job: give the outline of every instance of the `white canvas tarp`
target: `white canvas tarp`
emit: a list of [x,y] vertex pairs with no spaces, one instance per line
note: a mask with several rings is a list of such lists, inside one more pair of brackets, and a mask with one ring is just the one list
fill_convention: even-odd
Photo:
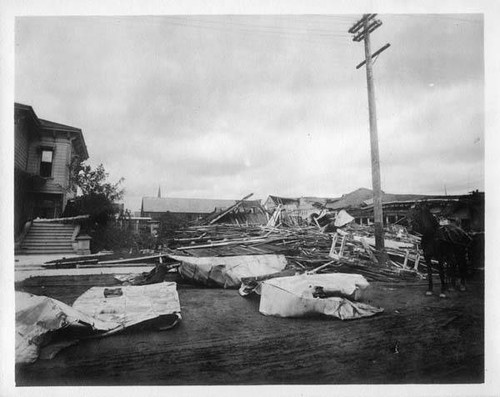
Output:
[[202,257],[172,256],[170,257],[182,263],[177,269],[182,277],[208,286],[219,286],[225,288],[239,288],[241,284],[241,279],[248,277],[256,277],[278,272],[284,269],[287,264],[286,258],[282,255],[277,255],[269,254],[267,255],[249,255],[218,257]]
[[181,319],[179,299],[175,282],[163,282],[161,283],[139,286],[97,287],[93,287],[80,296],[73,304],[73,308],[89,315],[96,319],[101,321],[118,323],[121,329],[133,326],[152,319],[164,318],[165,321],[161,329],[171,328]]
[[275,278],[267,280],[262,283],[260,305],[259,310],[262,314],[283,317],[300,317],[316,315],[323,315],[336,317],[343,320],[371,316],[384,310],[361,302],[355,301],[362,298],[362,293],[370,285],[362,275],[352,274],[334,273],[332,274],[305,274],[288,277]]
[[149,320],[158,320],[156,328],[163,329],[171,328],[181,319],[180,312],[180,306],[175,283],[161,283],[152,285],[140,286],[114,287],[93,287],[78,298],[72,307],[55,299],[44,296],[38,296],[22,292],[16,292],[16,363],[30,363],[35,361],[40,355],[50,359],[61,349],[76,342],[80,339],[92,336],[105,336]]
[[334,226],[339,227],[345,226],[347,224],[353,221],[354,219],[353,217],[344,210],[342,210],[337,213],[335,217]]

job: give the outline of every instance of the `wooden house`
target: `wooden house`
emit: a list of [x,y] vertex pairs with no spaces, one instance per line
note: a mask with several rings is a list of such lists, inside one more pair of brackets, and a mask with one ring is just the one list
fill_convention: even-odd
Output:
[[279,205],[281,209],[286,212],[287,216],[296,223],[299,224],[309,221],[312,216],[318,216],[326,210],[328,204],[338,199],[331,198],[313,197],[309,196],[296,198],[286,198],[277,196],[269,195],[263,203],[263,206],[271,215]]
[[72,165],[79,161],[84,161],[89,157],[81,129],[41,119],[36,114],[31,106],[15,103],[15,158],[14,162],[15,176],[15,204],[14,215],[16,236],[21,230],[24,224],[29,220],[37,218],[56,218],[61,215],[68,200],[76,196],[76,186],[72,183],[70,178]]

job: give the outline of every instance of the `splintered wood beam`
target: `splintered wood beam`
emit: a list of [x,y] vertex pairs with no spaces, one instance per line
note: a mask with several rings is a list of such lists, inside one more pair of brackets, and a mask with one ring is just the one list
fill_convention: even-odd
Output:
[[379,263],[378,259],[377,259],[368,243],[367,242],[364,238],[361,238],[360,240],[365,250],[368,254],[371,260],[377,264]]
[[320,270],[334,263],[334,261],[330,261],[310,271],[309,271],[305,273],[309,275],[317,273]]
[[220,219],[224,216],[240,206],[243,202],[245,200],[253,196],[253,193],[250,193],[250,194],[246,196],[242,199],[240,200],[232,206],[228,208],[228,209],[224,211],[218,216],[212,220],[209,224],[210,225],[211,225]]

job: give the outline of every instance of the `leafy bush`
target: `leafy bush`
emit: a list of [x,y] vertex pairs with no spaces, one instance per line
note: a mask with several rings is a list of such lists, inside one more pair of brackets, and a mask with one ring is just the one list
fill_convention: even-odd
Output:
[[175,232],[187,226],[188,222],[188,218],[184,216],[170,213],[171,212],[167,212],[160,217],[160,223],[158,233],[158,238],[163,244],[168,245],[172,241],[175,236]]
[[100,225],[89,231],[89,235],[92,237],[91,244],[91,251],[94,253],[104,250],[121,251],[127,250],[136,253],[145,249],[156,249],[156,239],[148,233],[135,233],[130,230],[120,228],[120,226],[109,223],[105,225]]

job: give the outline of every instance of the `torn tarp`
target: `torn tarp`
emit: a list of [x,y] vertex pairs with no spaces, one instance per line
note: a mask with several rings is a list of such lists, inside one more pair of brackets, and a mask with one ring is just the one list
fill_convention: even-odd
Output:
[[108,287],[96,287],[92,288],[79,297],[71,307],[57,300],[44,296],[38,296],[22,292],[16,292],[16,363],[30,363],[36,361],[39,355],[43,358],[51,358],[61,349],[74,343],[80,339],[91,337],[108,335],[139,324],[143,325],[154,326],[159,329],[171,328],[181,319],[180,312],[180,306],[175,283],[161,283],[146,286]]
[[16,363],[30,363],[36,361],[42,348],[57,338],[60,343],[63,339],[66,345],[72,343],[80,337],[102,333],[118,328],[118,323],[100,321],[61,302],[45,296],[38,296],[23,292],[16,291],[15,297],[16,301],[16,341]]
[[260,295],[261,293],[261,288],[262,284],[265,280],[273,278],[282,277],[292,276],[298,274],[296,270],[292,269],[288,269],[276,273],[268,274],[262,276],[252,277],[246,277],[241,279],[241,285],[239,289],[239,294],[244,297],[253,293]]
[[337,213],[335,217],[334,226],[339,227],[345,226],[347,224],[353,221],[354,219],[353,217],[344,210],[342,210]]
[[197,282],[209,286],[217,286],[225,288],[239,288],[241,284],[241,279],[247,277],[256,277],[278,272],[284,269],[287,264],[286,258],[282,255],[277,255],[269,254],[267,255],[249,255],[218,257],[199,257],[177,256],[169,256],[182,263],[178,269],[179,273],[183,278]]
[[362,275],[354,274],[332,273],[334,274],[305,274],[288,277],[275,278],[264,281],[261,288],[261,297],[259,310],[262,314],[283,317],[299,317],[317,315],[321,314],[338,318],[344,320],[371,316],[384,310],[355,300],[361,299],[363,291],[370,285]]

